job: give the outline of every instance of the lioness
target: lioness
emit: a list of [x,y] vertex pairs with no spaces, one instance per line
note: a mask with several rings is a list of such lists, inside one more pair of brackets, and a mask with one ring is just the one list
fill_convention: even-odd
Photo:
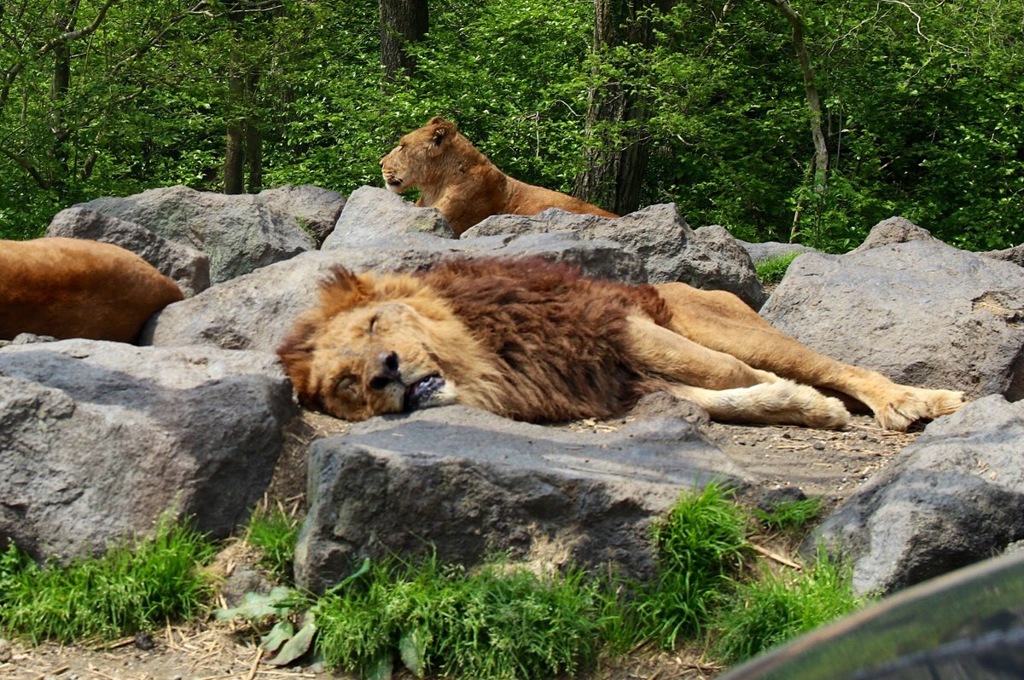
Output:
[[869,407],[882,427],[900,432],[916,421],[954,412],[963,404],[961,393],[897,385],[878,373],[837,362],[807,348],[777,330],[731,293],[699,290],[682,283],[634,286],[585,278],[573,267],[533,258],[520,260],[453,260],[420,274],[356,275],[339,266],[321,285],[319,305],[302,315],[278,351],[303,405],[352,421],[456,402],[524,421],[551,422],[608,417],[625,412],[644,394],[661,389],[703,406],[714,420],[759,423],[784,423],[841,429],[850,417],[842,402],[811,387],[829,388],[850,396]]
[[176,282],[162,274],[136,254],[112,244],[80,239],[54,237],[23,241],[0,241],[0,339],[11,339],[22,332],[64,338],[75,337],[126,342],[133,342],[150,316],[169,304],[184,299]]
[[490,215],[501,214],[533,215],[549,208],[558,208],[572,213],[593,214],[614,219],[616,215],[576,198],[548,189],[528,184],[506,175],[460,133],[454,124],[440,117],[434,117],[424,126],[403,136],[396,147],[381,159],[382,175],[388,188],[399,194],[411,188],[418,188],[422,193],[415,205],[438,208],[457,236]]

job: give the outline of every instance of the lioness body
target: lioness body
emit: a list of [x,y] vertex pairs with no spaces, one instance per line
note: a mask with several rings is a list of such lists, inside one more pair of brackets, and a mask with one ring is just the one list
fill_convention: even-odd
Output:
[[64,338],[74,337],[133,342],[149,317],[170,303],[181,300],[183,296],[177,285],[136,254],[112,244],[80,239],[54,237],[23,241],[0,241],[0,339],[11,339],[22,332]]
[[396,147],[381,159],[382,174],[388,188],[399,194],[411,188],[418,188],[422,194],[415,205],[438,208],[457,236],[490,215],[501,214],[533,215],[549,208],[558,208],[572,213],[591,214],[612,218],[616,215],[574,197],[517,180],[505,174],[459,132],[454,124],[436,116],[424,126],[404,136]]
[[323,285],[319,305],[301,317],[279,351],[302,403],[351,421],[453,402],[478,407],[512,418],[535,422],[556,422],[588,417],[601,418],[623,413],[643,394],[663,389],[702,405],[716,420],[843,427],[850,416],[840,400],[822,395],[812,385],[840,391],[867,405],[886,429],[903,430],[915,421],[954,412],[963,402],[960,393],[898,385],[877,373],[831,360],[775,330],[732,294],[697,290],[681,283],[635,286],[588,279],[569,266],[528,259],[451,261],[419,275],[355,275],[339,267]]

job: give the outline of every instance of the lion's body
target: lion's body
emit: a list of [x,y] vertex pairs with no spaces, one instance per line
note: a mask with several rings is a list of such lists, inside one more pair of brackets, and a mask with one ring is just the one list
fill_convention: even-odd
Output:
[[76,337],[127,342],[133,342],[149,317],[170,303],[181,300],[182,294],[176,283],[134,253],[111,244],[79,239],[54,237],[23,241],[0,241],[0,339],[10,339],[22,332],[64,338]]
[[323,286],[319,305],[301,317],[279,352],[303,404],[351,420],[457,402],[516,419],[537,422],[556,422],[588,417],[604,418],[625,412],[645,393],[663,389],[702,405],[717,420],[802,424],[821,427],[842,427],[850,417],[842,403],[815,390],[811,385],[838,390],[868,405],[885,428],[904,429],[915,421],[953,412],[962,402],[959,393],[897,385],[877,373],[836,362],[814,352],[771,327],[729,293],[701,291],[682,284],[632,286],[583,278],[572,267],[528,259],[451,261],[419,275],[356,275],[339,268]]
[[396,147],[381,159],[382,173],[387,187],[398,194],[415,187],[422,193],[416,205],[437,208],[449,223],[457,236],[490,215],[503,214],[533,215],[549,208],[556,208],[575,213],[597,215],[614,219],[616,215],[569,195],[525,183],[506,175],[464,137],[451,122],[436,116],[424,126],[404,136]]

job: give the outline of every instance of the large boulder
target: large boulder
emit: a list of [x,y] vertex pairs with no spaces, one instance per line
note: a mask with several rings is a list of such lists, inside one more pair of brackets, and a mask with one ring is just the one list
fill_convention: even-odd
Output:
[[311,185],[287,186],[264,190],[257,195],[257,200],[293,216],[301,228],[312,236],[317,244],[321,244],[333,229],[345,205],[345,198],[341,193]]
[[675,204],[661,204],[648,207],[617,219],[611,219],[590,215],[579,215],[551,208],[537,215],[497,215],[489,217],[465,232],[461,238],[467,240],[485,236],[557,232],[570,232],[584,239],[610,240],[621,244],[626,251],[636,254],[644,265],[647,282],[654,283],[682,281],[699,288],[731,291],[756,309],[760,306],[766,297],[749,257],[739,244],[722,228],[710,228],[703,234],[697,235],[679,214]]
[[626,425],[618,433],[577,432],[510,421],[483,411],[456,406],[419,411],[407,416],[377,418],[353,426],[348,434],[315,441],[310,449],[308,511],[296,551],[295,572],[301,586],[320,591],[346,576],[361,557],[408,556],[434,551],[440,561],[471,565],[499,554],[556,568],[571,563],[592,567],[615,565],[627,577],[651,577],[654,565],[649,536],[650,522],[665,513],[683,492],[715,480],[739,486],[746,478],[719,449],[703,440],[692,424],[679,418],[643,420]]
[[[957,249],[910,229],[902,222],[880,223],[869,240],[878,244],[840,256],[811,253],[798,256],[761,312],[771,324],[807,345],[838,360],[874,369],[901,383],[962,390],[971,397],[1000,392],[1012,400],[1024,396],[1024,380],[1020,358],[1024,344],[1024,272],[1018,266]],[[890,229],[895,228],[910,241],[889,238]]]
[[169,240],[137,224],[81,207],[73,207],[62,211],[53,218],[46,232],[47,237],[66,237],[95,240],[114,244],[134,252],[177,283],[186,297],[191,297],[210,286],[210,262],[205,253],[184,243]]
[[150,190],[124,198],[104,197],[76,206],[137,224],[169,240],[188,244],[206,253],[210,261],[210,276],[213,283],[226,281],[272,263],[291,258],[298,253],[316,248],[315,239],[302,229],[296,216],[286,211],[276,199],[268,201],[251,194],[231,195],[197,191],[181,185]]
[[290,384],[270,353],[227,352],[209,348],[148,348],[116,343],[82,340],[0,347],[0,545],[10,540],[37,558],[68,559],[102,550],[114,542],[149,532],[163,513],[190,519],[199,530],[223,538],[241,523],[266,490],[283,443],[282,427],[295,413]]
[[854,494],[816,529],[803,548],[811,552],[819,542],[853,562],[853,585],[859,593],[890,592],[984,559],[1003,550],[1010,542],[1024,538],[1024,468],[1021,464],[1021,443],[1024,439],[1024,402],[1011,403],[994,394],[967,405],[957,413],[931,423],[917,441],[902,451],[899,457]]
[[[274,350],[288,333],[297,315],[315,304],[318,284],[334,266],[343,266],[354,271],[415,271],[452,257],[521,257],[534,255],[578,265],[589,275],[636,283],[642,279],[642,266],[636,255],[624,251],[618,244],[599,240],[580,240],[572,234],[561,233],[493,236],[466,242],[436,234],[436,228],[448,229],[447,225],[423,219],[428,210],[413,207],[388,191],[366,187],[351,194],[337,226],[320,251],[309,252],[219,285],[194,298],[169,307],[152,318],[140,337],[141,344],[166,345],[211,344],[224,348]],[[376,213],[374,220],[353,217]]]

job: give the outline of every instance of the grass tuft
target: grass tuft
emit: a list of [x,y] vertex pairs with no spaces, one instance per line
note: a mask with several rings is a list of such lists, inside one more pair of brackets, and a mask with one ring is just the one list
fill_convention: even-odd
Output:
[[395,562],[374,566],[366,578],[321,599],[317,606],[318,638],[317,647],[329,667],[359,672],[362,677],[373,677],[398,659],[417,676],[427,671],[445,676],[486,679],[547,678],[573,673],[596,658],[599,641],[597,620],[599,601],[595,586],[585,584],[582,573],[574,572],[564,576],[540,577],[526,570],[499,565],[488,566],[469,574],[456,568],[441,568],[433,558],[415,567]]
[[262,553],[260,565],[285,582],[290,583],[294,581],[293,567],[294,555],[300,528],[300,523],[294,513],[289,513],[280,504],[271,508],[261,503],[252,513],[246,531],[245,540],[250,544],[259,548]]
[[769,510],[754,509],[755,516],[766,529],[790,533],[803,531],[809,524],[819,516],[823,507],[823,500],[819,497],[807,498],[780,502]]
[[39,566],[11,544],[0,558],[0,629],[25,638],[36,644],[46,639],[66,643],[83,638],[112,639],[151,628],[169,619],[184,619],[198,614],[204,606],[211,588],[197,573],[197,566],[212,556],[213,546],[195,531],[168,522],[161,522],[152,538],[134,545],[124,544],[112,548],[101,557],[79,560],[65,567],[54,565]]
[[732,575],[741,567],[748,544],[746,537],[749,517],[731,498],[731,493],[716,484],[708,484],[702,491],[683,496],[664,519],[655,525],[653,535],[659,566],[659,575],[652,585],[642,590],[635,604],[641,635],[657,641],[663,648],[674,648],[679,636],[699,635],[711,617],[715,607],[729,590]]
[[732,599],[732,606],[722,609],[716,618],[715,628],[720,632],[713,645],[713,653],[725,663],[738,663],[821,625],[854,611],[863,605],[863,601],[854,595],[851,586],[851,569],[831,559],[824,550],[819,549],[815,565],[788,581],[769,572],[760,579],[738,585]]

